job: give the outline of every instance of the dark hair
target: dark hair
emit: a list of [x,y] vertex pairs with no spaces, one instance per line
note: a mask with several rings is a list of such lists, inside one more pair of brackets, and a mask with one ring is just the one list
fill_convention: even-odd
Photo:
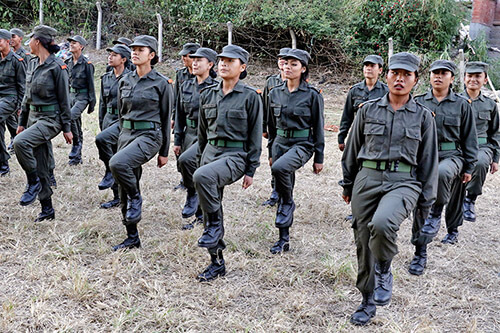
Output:
[[35,39],[39,40],[42,46],[51,54],[57,53],[60,49],[60,47],[56,44],[55,44],[53,39],[48,39],[44,37],[38,36],[39,37],[35,37]]
[[240,73],[239,78],[239,79],[243,79],[247,77],[247,70],[245,69],[244,71]]
[[150,47],[147,48],[150,50],[150,53],[155,53],[155,55],[153,59],[151,61],[151,65],[153,66],[157,64],[159,60],[159,58],[156,51]]
[[306,71],[303,73],[301,73],[301,81],[307,81],[307,80],[309,77],[309,69],[307,65],[302,62],[301,61],[302,66],[306,68]]
[[217,74],[214,69],[214,65],[211,69],[210,67],[209,74],[209,76],[213,77],[211,78],[216,78],[217,76]]

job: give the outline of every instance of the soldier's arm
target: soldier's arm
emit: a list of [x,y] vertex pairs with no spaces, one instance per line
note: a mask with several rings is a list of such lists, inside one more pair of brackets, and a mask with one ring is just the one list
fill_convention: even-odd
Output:
[[474,116],[472,109],[469,103],[463,103],[462,113],[461,132],[461,145],[463,152],[463,156],[465,161],[464,166],[462,172],[464,174],[472,174],[473,171],[477,162],[478,149],[477,134]]
[[172,86],[166,79],[161,91],[160,102],[160,108],[161,128],[163,139],[162,144],[159,151],[159,156],[167,157],[168,155],[170,143],[170,126],[171,112],[173,103],[172,98]]
[[352,97],[352,93],[353,89],[350,89],[347,96],[342,115],[338,135],[338,144],[344,144],[348,133],[351,126],[354,120],[354,111],[355,113]]
[[269,80],[268,80],[263,90],[262,96],[263,106],[263,133],[268,133],[267,125],[268,121],[268,113],[269,107],[268,109],[269,99],[269,90],[270,92],[269,85]]
[[182,94],[177,92],[175,100],[175,109],[176,111],[173,117],[174,121],[174,146],[181,146],[184,138],[184,132],[186,125],[186,115],[183,107],[182,98]]
[[277,134],[276,122],[276,118],[275,117],[274,112],[271,106],[273,97],[271,93],[268,97],[268,101],[266,113],[267,119],[268,142],[268,155],[270,159],[272,156],[272,146]]
[[22,104],[25,92],[26,72],[26,60],[22,60],[14,62],[16,63],[16,84],[17,98],[18,96],[16,107],[16,111],[21,109],[21,104]]
[[102,131],[103,120],[107,111],[107,107],[104,101],[104,97],[103,99],[104,93],[104,80],[102,77],[101,80],[100,96],[99,103],[99,112],[98,116],[99,120],[99,126]]
[[246,105],[249,107],[247,120],[248,128],[247,151],[247,163],[245,173],[248,177],[253,177],[257,168],[260,164],[260,157],[262,149],[262,123],[263,111],[262,100],[260,94],[252,92],[249,96],[249,99]]
[[88,96],[89,100],[88,113],[92,113],[94,110],[96,102],[95,88],[94,79],[94,68],[93,64],[89,61],[86,65],[87,76],[88,88]]
[[313,125],[312,132],[313,130],[314,150],[314,163],[322,164],[324,159],[324,148],[325,144],[324,133],[324,102],[323,97],[321,94],[314,91],[313,93],[312,110],[311,110]]
[[492,146],[493,152],[493,162],[498,164],[500,156],[500,132],[499,130],[500,124],[497,104],[495,103],[494,109],[492,112],[491,119],[489,123],[488,134],[488,143]]
[[198,142],[197,161],[197,165],[200,166],[201,164],[201,157],[206,146],[207,142],[207,133],[206,133],[208,126],[207,121],[205,115],[205,110],[202,108],[205,103],[205,98],[203,92],[200,95],[198,119]]
[[60,112],[62,124],[62,129],[65,134],[71,132],[71,115],[69,97],[69,79],[68,72],[65,64],[55,71],[55,86]]

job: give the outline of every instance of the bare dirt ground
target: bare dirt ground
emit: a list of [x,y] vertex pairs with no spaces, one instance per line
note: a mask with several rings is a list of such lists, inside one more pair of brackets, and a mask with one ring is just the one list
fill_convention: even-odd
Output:
[[[500,176],[488,176],[483,195],[478,200],[478,222],[465,222],[460,229],[460,242],[454,246],[443,245],[437,240],[430,245],[428,268],[423,276],[415,277],[406,272],[414,250],[409,241],[412,226],[409,220],[404,222],[399,233],[399,253],[393,262],[394,294],[391,304],[377,309],[377,315],[367,328],[358,328],[349,324],[349,317],[362,299],[355,287],[356,259],[352,230],[344,218],[351,210],[341,199],[337,181],[341,178],[340,153],[337,148],[336,133],[326,132],[325,170],[319,175],[313,175],[311,162],[298,172],[295,193],[297,207],[294,226],[291,230],[291,251],[283,255],[272,256],[268,250],[277,237],[274,221],[275,209],[260,207],[270,192],[270,173],[265,149],[252,187],[242,190],[240,181],[226,188],[224,202],[227,248],[225,255],[228,275],[210,283],[198,283],[194,277],[208,265],[208,253],[196,245],[202,230],[200,226],[191,231],[180,231],[185,192],[172,190],[180,179],[171,151],[168,165],[159,170],[154,160],[145,165],[142,181],[143,217],[139,227],[143,247],[138,250],[112,253],[111,246],[122,241],[125,236],[118,209],[100,210],[98,204],[111,198],[111,191],[98,191],[97,186],[104,172],[93,140],[98,131],[97,115],[83,115],[84,137],[83,164],[74,168],[67,165],[69,149],[60,134],[54,141],[57,187],[53,196],[56,213],[56,220],[33,224],[40,207],[38,203],[22,208],[18,201],[24,189],[25,177],[15,157],[10,160],[11,174],[0,181],[0,332],[38,331],[127,332],[175,331],[179,332],[500,332],[500,233],[498,195]],[[327,124],[337,124],[348,85],[323,84]],[[264,76],[275,71],[270,67],[254,67],[246,81],[255,86],[263,86]],[[160,66],[160,71],[172,75],[171,63]],[[100,72],[104,66],[102,57],[94,61]],[[446,230],[440,230],[439,239],[444,236]]]

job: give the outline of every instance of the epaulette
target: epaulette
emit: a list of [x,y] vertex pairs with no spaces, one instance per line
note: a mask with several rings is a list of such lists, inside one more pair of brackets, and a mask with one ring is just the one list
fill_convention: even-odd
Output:
[[380,101],[384,96],[383,96],[381,97],[380,97],[366,101],[359,104],[358,109],[360,109],[365,105],[369,104],[373,104]]
[[322,90],[310,85],[309,86],[310,88],[314,90],[318,93],[321,94],[322,92]]
[[429,112],[433,117],[434,119],[436,116],[435,112],[430,109],[426,106],[415,100],[414,100],[417,105],[421,107],[421,108],[427,112]]
[[170,84],[173,82],[170,78],[157,71],[156,70],[156,74],[160,77],[164,79]]
[[427,92],[419,94],[413,96],[414,98],[419,97],[425,96],[427,93]]
[[88,64],[92,64],[92,63],[89,59],[87,62]]
[[61,69],[67,69],[67,65],[65,63],[64,65],[60,65]]
[[200,90],[200,94],[204,91],[212,88],[218,86],[219,83],[214,83],[216,84],[213,84],[203,88]]
[[21,57],[21,56],[14,52],[12,52],[13,57],[17,59],[17,60],[21,62],[25,59]]
[[258,94],[262,94],[262,91],[259,89],[252,87],[253,86],[244,85],[245,88],[253,91],[257,93]]
[[173,80],[169,78],[168,80],[167,80],[169,84],[173,84]]
[[24,61],[24,58],[19,58],[17,59],[21,62]]
[[465,96],[459,94],[455,94],[455,96],[457,96],[463,99],[469,103],[470,104],[472,104],[472,100],[469,98]]

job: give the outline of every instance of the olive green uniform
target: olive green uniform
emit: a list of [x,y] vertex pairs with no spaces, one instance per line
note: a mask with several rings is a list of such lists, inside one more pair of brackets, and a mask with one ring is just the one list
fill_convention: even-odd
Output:
[[[187,80],[189,80],[195,78],[194,74],[190,73],[187,67],[183,67],[183,68],[177,70],[174,85],[174,98],[176,99],[178,98],[176,97],[181,95],[181,87],[183,83]],[[175,120],[175,109],[176,105],[174,105],[174,108],[172,116],[172,120]]]
[[269,107],[269,93],[271,89],[283,83],[283,81],[281,77],[281,74],[277,74],[275,75],[271,75],[266,78],[266,83],[262,94],[264,115],[263,116],[263,133],[268,133],[267,124],[269,117],[268,113]]
[[122,204],[123,224],[127,223],[125,217],[127,209],[127,195],[131,196],[140,192],[139,182],[142,174],[142,166],[157,154],[164,157],[168,156],[168,152],[170,140],[170,114],[173,102],[173,92],[169,79],[152,69],[149,73],[141,78],[136,71],[127,74],[118,83],[118,106],[121,130],[118,141],[118,150],[109,161],[109,165],[114,178],[120,188],[120,196]]
[[208,221],[207,215],[220,211],[222,217],[222,198],[224,186],[231,184],[245,175],[253,177],[260,162],[262,135],[262,102],[261,97],[254,88],[248,86],[239,81],[231,92],[223,95],[222,82],[206,88],[201,92],[200,101],[198,137],[198,152],[197,156],[199,167],[195,172],[193,177],[194,183],[204,215],[204,221]]
[[[72,57],[65,60],[70,74],[70,88],[71,114],[72,118],[71,131],[73,134],[73,146],[81,146],[83,142],[83,136],[81,115],[88,105],[88,113],[93,112],[96,102],[94,83],[94,66],[82,53],[75,64]],[[81,159],[81,157],[76,156]]]
[[[487,97],[481,93],[476,99],[471,100],[472,110],[474,114],[478,139],[478,161],[472,175],[471,181],[467,184],[466,189],[468,194],[477,196],[482,194],[482,188],[484,184],[489,167],[493,162],[498,163],[500,155],[500,144],[499,117],[497,105],[494,100]],[[470,99],[466,91],[461,95],[467,99]]]
[[398,251],[396,240],[399,227],[417,205],[427,211],[436,199],[438,158],[436,126],[431,112],[412,98],[401,108],[395,111],[389,104],[388,94],[381,98],[367,102],[359,110],[346,146],[342,159],[344,195],[351,197],[353,218],[352,222],[357,250],[358,266],[357,288],[363,293],[371,293],[374,289],[374,261],[384,262],[392,260]]
[[178,158],[178,162],[183,179],[186,188],[194,190],[193,175],[198,165],[197,161],[198,143],[198,123],[200,100],[200,91],[208,86],[216,84],[216,80],[209,76],[209,77],[199,85],[196,77],[186,80],[182,85],[176,99],[176,106],[174,134],[174,145],[181,146],[181,154]]
[[361,104],[369,100],[372,100],[384,96],[388,91],[387,85],[379,80],[376,83],[370,91],[365,80],[352,86],[349,90],[342,115],[338,136],[338,144],[344,144],[350,128],[354,120],[357,111]]
[[[295,180],[295,171],[303,166],[314,155],[314,163],[323,163],[324,157],[324,102],[320,92],[303,80],[295,91],[289,92],[286,82],[272,89],[269,94],[268,113],[268,128],[272,161],[271,171],[275,181],[275,188],[281,198],[291,199]],[[284,225],[278,227],[288,227],[291,225]]]
[[[450,89],[449,95],[438,103],[431,90],[424,94],[416,96],[415,100],[430,109],[435,115],[435,119],[438,135],[439,165],[438,190],[435,205],[441,207],[447,205],[445,217],[448,230],[456,230],[463,222],[463,212],[462,205],[465,194],[465,188],[460,176],[465,173],[472,174],[476,165],[478,149],[475,120],[473,112],[471,108],[470,101],[456,94]],[[415,214],[413,230],[420,230],[425,222],[421,214]],[[413,243],[417,244],[417,239],[413,238]]]
[[39,64],[39,59],[35,57],[31,59],[28,65],[26,75],[26,86],[24,98],[22,103],[19,124],[26,129],[15,137],[14,146],[16,156],[21,166],[28,175],[37,173],[42,186],[39,196],[40,201],[51,198],[52,191],[49,185],[50,159],[51,149],[50,140],[61,132],[68,133],[71,129],[71,116],[69,100],[69,83],[67,66],[52,53],[43,64]]
[[[7,151],[5,143],[5,132],[6,124],[11,117],[15,115],[20,108],[24,95],[25,90],[26,68],[26,62],[11,50],[4,59],[0,59],[0,166],[7,165],[10,157]],[[16,131],[17,129],[17,121],[16,123]]]

